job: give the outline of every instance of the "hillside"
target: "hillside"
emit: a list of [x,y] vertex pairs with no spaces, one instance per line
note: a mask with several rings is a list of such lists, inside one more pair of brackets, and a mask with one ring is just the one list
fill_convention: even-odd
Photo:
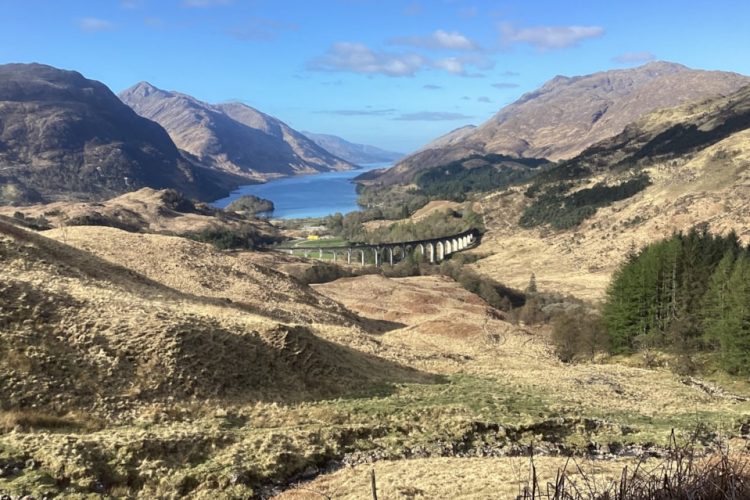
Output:
[[46,204],[38,204],[21,207],[0,207],[0,216],[11,217],[18,221],[20,216],[29,227],[109,226],[132,232],[164,233],[180,235],[203,232],[211,229],[232,231],[250,227],[259,234],[270,238],[278,236],[276,229],[265,221],[247,217],[213,208],[201,203],[196,204],[172,190],[155,190],[148,187],[110,199],[99,202],[57,202]]
[[[598,183],[615,184],[635,173],[647,174],[651,184],[633,196],[599,208],[579,225],[567,230],[556,231],[545,225],[524,229],[517,224],[526,207],[541,200],[539,193],[531,198],[523,194],[528,186],[493,193],[480,200],[477,207],[484,212],[489,230],[481,245],[493,255],[475,264],[481,271],[516,286],[523,286],[533,271],[543,289],[563,291],[594,300],[602,298],[609,276],[630,251],[677,231],[685,231],[695,225],[708,225],[712,231],[724,233],[734,229],[745,243],[750,242],[750,207],[746,193],[750,185],[750,86],[729,95],[652,113],[625,128],[621,134],[596,144],[578,156],[560,164],[537,179],[538,192],[562,189],[561,202],[576,192],[591,188]],[[552,208],[552,214],[560,211]]]
[[7,64],[0,67],[0,204],[78,199],[85,200],[101,200],[144,187],[177,189],[189,196],[205,200],[218,198],[227,192],[236,180],[228,175],[221,175],[199,167],[183,157],[166,132],[157,124],[139,116],[126,106],[102,83],[84,78],[81,74],[38,64]]
[[[318,482],[333,490],[352,477],[325,474],[333,465],[350,464],[347,474],[359,474],[377,459],[379,471],[388,463],[401,463],[405,468],[441,466],[430,485],[416,483],[438,497],[452,488],[467,456],[476,457],[475,470],[508,469],[533,437],[537,454],[590,453],[589,443],[597,442],[597,456],[626,455],[619,464],[634,464],[628,453],[660,453],[672,427],[687,433],[698,411],[706,424],[732,430],[747,411],[747,403],[705,393],[667,371],[596,364],[564,365],[551,352],[545,332],[511,325],[504,316],[448,278],[437,276],[391,279],[376,275],[345,279],[310,288],[255,262],[260,254],[272,264],[273,254],[215,252],[205,245],[176,237],[128,233],[113,228],[75,227],[35,234],[0,221],[0,320],[5,338],[0,348],[0,462],[16,467],[0,478],[0,490],[15,493],[21,488],[40,497],[45,490],[71,497],[105,493],[113,497],[187,495],[197,498],[270,496],[286,484],[322,474]],[[379,484],[386,490],[404,484],[385,470]],[[549,475],[561,464],[553,458],[541,458]],[[354,482],[345,494],[357,498]]]
[[748,83],[748,77],[734,73],[695,70],[673,63],[655,62],[633,69],[613,70],[575,77],[557,76],[535,91],[526,94],[501,110],[492,118],[472,131],[462,132],[459,139],[418,152],[405,158],[390,170],[382,174],[376,181],[387,184],[408,182],[418,170],[442,165],[466,156],[493,153],[524,157],[557,160],[572,158],[589,146],[620,133],[627,125],[656,110],[676,106],[714,96],[730,94]]
[[200,162],[216,169],[245,177],[249,179],[262,180],[277,176],[351,169],[353,165],[333,155],[281,121],[243,104],[238,103],[208,104],[185,94],[161,90],[146,82],[142,82],[118,94],[121,100],[141,116],[155,121],[164,127],[179,148],[195,156]]
[[[5,329],[3,394],[9,395],[4,404],[20,409],[34,407],[72,410],[92,405],[92,410],[107,413],[122,408],[191,397],[256,399],[309,397],[313,393],[332,393],[366,383],[378,369],[368,360],[319,339],[310,328],[293,324],[350,324],[357,320],[341,307],[280,274],[180,238],[126,233],[112,228],[71,228],[65,233],[55,229],[50,235],[79,246],[81,250],[0,222],[2,253],[2,319]],[[333,385],[321,384],[321,376],[330,369],[330,379]],[[109,388],[103,395],[99,387]]]

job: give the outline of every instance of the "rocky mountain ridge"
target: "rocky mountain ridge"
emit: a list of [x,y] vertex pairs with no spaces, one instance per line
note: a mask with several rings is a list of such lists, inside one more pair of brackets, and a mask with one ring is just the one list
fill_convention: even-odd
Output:
[[389,151],[371,145],[353,143],[335,135],[315,133],[306,131],[302,131],[302,133],[324,149],[345,160],[358,165],[371,163],[392,162],[405,156],[401,153]]
[[491,119],[447,145],[438,142],[437,147],[429,147],[405,158],[390,170],[382,174],[376,181],[386,184],[407,182],[417,171],[441,165],[470,155],[496,153],[524,157],[546,158],[552,160],[569,159],[600,141],[618,134],[629,124],[655,110],[673,107],[711,97],[731,94],[750,82],[747,76],[727,72],[695,70],[678,64],[663,62],[654,62],[633,69],[615,70],[574,77],[557,76],[535,91],[526,94],[513,103],[503,108]]
[[236,102],[217,104],[210,104],[185,94],[162,90],[146,82],[141,82],[119,94],[120,99],[137,113],[162,125],[178,147],[194,156],[198,161],[215,169],[255,180],[266,180],[270,178],[289,175],[351,169],[354,165],[335,156],[283,122],[244,104]]
[[184,157],[161,126],[139,116],[126,106],[102,83],[87,79],[79,73],[39,64],[9,64],[0,66],[0,203],[24,203],[62,199],[101,200],[143,187],[178,189],[189,196],[201,199],[214,199],[227,192],[236,180],[230,175],[209,171]]

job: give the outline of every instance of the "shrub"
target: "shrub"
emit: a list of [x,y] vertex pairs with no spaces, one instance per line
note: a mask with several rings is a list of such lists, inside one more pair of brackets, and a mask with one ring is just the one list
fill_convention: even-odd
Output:
[[571,362],[581,359],[592,359],[596,353],[607,349],[607,337],[600,316],[579,310],[575,312],[566,312],[556,315],[552,321],[552,327],[551,340],[555,347],[555,354],[564,362]]
[[184,236],[194,240],[213,244],[216,248],[221,250],[232,249],[241,249],[252,250],[261,248],[281,241],[280,237],[270,235],[261,233],[258,229],[248,224],[244,224],[234,228],[224,227],[219,228],[215,227],[198,232],[184,234]]

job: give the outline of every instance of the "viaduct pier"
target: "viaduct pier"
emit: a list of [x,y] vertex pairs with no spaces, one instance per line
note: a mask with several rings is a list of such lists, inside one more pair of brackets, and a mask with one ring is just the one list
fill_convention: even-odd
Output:
[[373,255],[376,267],[385,264],[392,265],[409,257],[418,255],[432,263],[439,262],[451,254],[477,246],[481,238],[481,233],[474,228],[457,234],[438,238],[390,243],[368,244],[353,244],[345,246],[293,247],[278,247],[277,250],[286,252],[290,254],[301,253],[307,258],[314,258],[323,259],[325,255],[330,255],[333,263],[345,261],[348,265],[358,261],[364,266],[368,255]]

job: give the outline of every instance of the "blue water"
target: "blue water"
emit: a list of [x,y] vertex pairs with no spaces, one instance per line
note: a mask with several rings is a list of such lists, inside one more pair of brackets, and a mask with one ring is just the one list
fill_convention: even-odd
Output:
[[229,203],[243,195],[250,194],[270,200],[274,203],[275,209],[273,213],[268,215],[274,218],[294,218],[321,217],[338,212],[345,213],[358,210],[356,185],[350,180],[366,171],[388,166],[389,162],[365,165],[358,169],[344,172],[333,172],[290,177],[270,181],[266,183],[241,186],[227,197],[213,202],[212,205],[221,208],[226,207]]

